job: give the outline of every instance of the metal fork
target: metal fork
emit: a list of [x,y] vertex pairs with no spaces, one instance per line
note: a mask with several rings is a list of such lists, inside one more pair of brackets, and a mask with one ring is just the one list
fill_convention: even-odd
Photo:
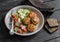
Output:
[[[12,18],[12,22],[11,25],[12,23],[11,28],[9,32],[11,36],[12,35],[14,34],[14,30],[13,25],[14,27],[14,22]],[[12,17],[13,10],[11,11],[11,15]]]

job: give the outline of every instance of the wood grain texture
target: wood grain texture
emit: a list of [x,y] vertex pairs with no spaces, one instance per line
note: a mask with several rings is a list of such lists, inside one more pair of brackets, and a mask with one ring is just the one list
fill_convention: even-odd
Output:
[[[44,42],[45,40],[46,42],[55,42],[53,38],[57,37],[57,39],[55,39],[56,40],[56,42],[58,41],[59,42],[59,38],[58,37],[60,37],[60,26],[58,27],[58,31],[54,32],[53,34],[50,34],[46,31],[43,26],[43,29],[40,31],[38,33],[32,36],[29,36],[29,37],[22,37],[22,36],[13,35],[13,36],[11,36],[9,35],[9,30],[6,27],[4,23],[4,18],[5,18],[6,13],[8,12],[8,9],[10,9],[16,6],[21,5],[21,2],[18,2],[18,1],[13,2],[14,4],[11,3],[10,5],[4,4],[3,3],[5,3],[5,2],[1,2],[0,5],[1,8],[0,8],[0,42]],[[53,5],[52,6],[54,6],[55,7],[55,9],[60,9],[60,0],[56,0],[52,2],[48,2]],[[60,21],[60,10],[59,11],[55,11],[52,15],[50,15],[50,17],[54,17],[54,18],[57,18],[59,22]],[[53,41],[50,41],[49,39],[53,40]],[[49,14],[49,13],[46,13],[46,14]],[[47,17],[48,15],[46,16]],[[3,10],[5,10],[3,11]],[[46,20],[46,18],[45,19]],[[7,1],[8,2],[8,1]],[[3,4],[3,5],[2,5]],[[7,11],[6,10],[7,10]],[[60,24],[59,24],[60,25]],[[49,41],[48,40],[49,40]]]

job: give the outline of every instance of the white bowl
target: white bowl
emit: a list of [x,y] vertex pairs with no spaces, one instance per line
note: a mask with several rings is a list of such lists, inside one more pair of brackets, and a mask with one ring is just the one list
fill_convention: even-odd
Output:
[[26,5],[23,5],[15,7],[8,11],[8,12],[5,17],[5,21],[4,19],[5,23],[5,24],[10,31],[10,24],[9,26],[10,22],[10,18],[12,10],[14,11],[12,12],[16,12],[19,8],[27,8],[34,11],[38,14],[38,16],[40,19],[40,23],[36,26],[36,30],[34,32],[23,34],[21,34],[14,32],[15,34],[23,36],[27,36],[32,35],[38,32],[43,28],[44,22],[44,17],[41,12],[37,9],[31,6]]

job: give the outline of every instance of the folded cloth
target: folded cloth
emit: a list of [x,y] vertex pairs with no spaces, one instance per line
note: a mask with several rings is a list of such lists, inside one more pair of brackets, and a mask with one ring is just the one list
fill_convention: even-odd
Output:
[[48,4],[41,2],[43,0],[37,0],[39,1],[35,0],[29,0],[31,4],[39,8],[45,9],[48,10],[52,10],[54,7],[50,5],[49,6],[49,2]]

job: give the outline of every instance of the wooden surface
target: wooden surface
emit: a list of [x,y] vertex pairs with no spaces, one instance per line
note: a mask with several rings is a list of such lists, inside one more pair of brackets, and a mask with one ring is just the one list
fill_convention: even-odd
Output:
[[[0,3],[0,42],[60,42],[60,26],[58,27],[58,31],[54,32],[53,34],[49,34],[44,28],[43,26],[43,29],[36,34],[32,36],[24,37],[16,35],[11,36],[9,35],[9,31],[6,27],[4,23],[4,18],[9,9],[10,9],[16,6],[21,5],[21,0],[19,1],[15,0],[11,1],[13,0],[7,1],[9,0],[1,2]],[[54,8],[54,13],[53,14],[49,16],[50,15],[46,16],[45,15],[45,19],[46,21],[46,17],[53,17],[58,19],[59,22],[60,20],[60,0],[56,0],[47,2],[45,3],[48,3],[56,8]],[[50,13],[45,13],[45,14],[49,14]],[[43,15],[44,15],[44,13],[42,11]]]

